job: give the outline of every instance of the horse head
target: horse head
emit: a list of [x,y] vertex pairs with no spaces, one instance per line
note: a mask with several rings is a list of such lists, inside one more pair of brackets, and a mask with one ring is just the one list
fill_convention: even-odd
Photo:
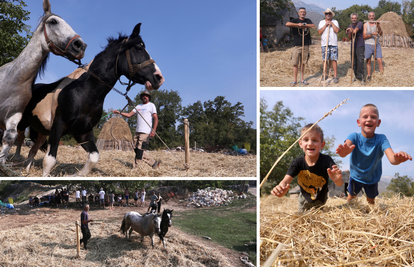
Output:
[[160,233],[161,229],[160,231],[161,225],[161,218],[158,214],[154,214],[152,223],[153,223],[154,228],[154,232],[157,234]]
[[116,66],[118,75],[125,75],[129,79],[136,83],[143,84],[148,91],[156,90],[164,83],[164,78],[158,66],[146,50],[144,42],[139,34],[140,32],[141,23],[138,22],[129,38],[123,41],[122,46],[119,53],[118,53]]
[[56,55],[59,55],[67,58],[72,61],[79,60],[83,58],[86,47],[87,46],[81,38],[62,18],[56,15],[51,12],[51,6],[49,0],[43,0],[43,7],[45,15],[42,19],[41,24],[42,30],[44,34],[44,42],[42,42],[42,45],[46,51],[50,51]]
[[165,209],[164,208],[163,217],[162,219],[167,220],[168,220],[168,227],[171,227],[172,225],[172,220],[171,222],[172,214],[173,210]]

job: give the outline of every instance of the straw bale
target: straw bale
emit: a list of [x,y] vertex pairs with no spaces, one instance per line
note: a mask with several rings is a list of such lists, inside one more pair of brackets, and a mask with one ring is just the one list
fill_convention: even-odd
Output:
[[210,248],[191,240],[186,239],[176,229],[170,229],[166,238],[168,246],[164,249],[157,236],[154,236],[155,247],[152,249],[150,238],[146,237],[141,244],[139,235],[134,232],[129,240],[119,233],[120,222],[105,222],[101,224],[90,224],[92,237],[89,241],[87,252],[81,248],[80,259],[76,258],[75,223],[57,224],[36,224],[29,226],[0,231],[0,241],[2,245],[0,251],[1,266],[10,266],[232,266],[224,256]]
[[[100,155],[99,162],[88,175],[90,177],[256,177],[257,163],[255,155],[234,156],[217,153],[208,153],[190,152],[190,168],[187,172],[184,166],[185,158],[185,153],[172,151],[149,151],[147,152],[152,158],[163,161],[161,165],[158,169],[153,169],[149,166],[143,163],[137,169],[132,169],[132,162],[135,156],[134,151],[130,151],[110,150],[112,151],[100,151]],[[81,147],[77,148],[65,146],[59,146],[57,157],[57,163],[50,175],[57,177],[74,174],[83,167],[87,159],[87,154]],[[45,153],[38,151],[31,169],[27,172],[24,166],[16,165],[10,168],[14,171],[25,177],[42,177],[42,164]],[[22,147],[21,155],[27,157],[29,151],[29,147]],[[16,147],[12,147],[9,158],[13,157]]]
[[414,198],[400,198],[396,196],[392,198],[376,199],[376,204],[372,206],[361,197],[347,205],[346,200],[337,198],[329,198],[325,206],[320,210],[313,209],[302,214],[298,213],[298,200],[285,197],[281,198],[270,196],[261,199],[261,208],[260,221],[261,225],[260,234],[262,242],[260,250],[260,260],[265,261],[279,244],[284,244],[284,248],[280,252],[276,261],[277,266],[299,266],[300,263],[308,266],[413,266],[414,262]]
[[389,21],[389,23],[381,23],[380,26],[382,30],[384,35],[388,35],[393,34],[400,36],[409,37],[408,33],[407,33],[405,25],[402,19],[397,13],[393,12],[388,12],[383,14],[379,19],[378,17],[378,21]]
[[[406,66],[414,66],[414,50],[409,48],[390,48],[382,47],[384,73],[380,75],[377,62],[376,67],[376,71],[371,82],[367,83],[363,86],[358,82],[353,82],[350,86],[351,74],[351,68],[350,43],[340,41],[338,44],[339,55],[338,62],[338,73],[339,83],[335,84],[332,80],[333,74],[333,70],[331,67],[329,79],[328,78],[326,87],[411,87],[414,82],[413,69]],[[293,67],[291,64],[291,48],[286,49],[285,48],[266,53],[260,53],[260,87],[289,87],[293,79]],[[305,89],[318,86],[323,71],[320,41],[316,41],[310,48],[310,58],[305,70],[304,78],[311,84],[300,88]],[[367,76],[365,62],[365,77]],[[374,60],[370,63],[373,67]],[[297,84],[294,89],[299,89]],[[297,79],[300,80],[300,72]],[[324,87],[322,81],[320,87]]]
[[123,139],[132,142],[132,135],[128,124],[125,120],[121,118],[113,117],[108,120],[103,126],[101,131],[98,137],[98,141],[99,139],[108,140],[114,140],[114,138],[119,140]]

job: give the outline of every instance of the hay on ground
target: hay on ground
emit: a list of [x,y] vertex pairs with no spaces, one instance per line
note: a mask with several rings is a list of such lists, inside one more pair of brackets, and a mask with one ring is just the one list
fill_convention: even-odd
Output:
[[232,266],[224,256],[203,245],[186,239],[173,229],[169,231],[166,237],[167,247],[163,248],[158,236],[154,235],[155,248],[152,248],[150,238],[145,236],[143,244],[140,241],[139,234],[133,232],[131,239],[127,239],[119,232],[121,221],[109,222],[105,221],[99,224],[89,224],[92,236],[88,244],[88,250],[81,249],[80,258],[76,258],[76,244],[75,223],[42,225],[38,224],[4,231],[0,231],[1,252],[0,253],[1,265],[8,266],[200,266]]
[[[414,66],[414,49],[406,48],[388,48],[384,47],[382,50],[383,57],[384,73],[380,75],[377,62],[376,67],[376,71],[372,81],[363,85],[359,82],[353,82],[350,86],[351,76],[351,62],[350,43],[339,41],[338,44],[339,55],[338,64],[338,73],[339,83],[335,84],[332,80],[333,74],[333,70],[331,67],[329,79],[327,81],[327,87],[411,87],[414,82],[414,71],[406,66]],[[293,67],[291,64],[291,48],[280,48],[269,53],[260,53],[260,87],[289,87],[293,79]],[[316,41],[310,48],[310,58],[305,70],[304,79],[308,81],[310,85],[300,87],[305,90],[310,87],[318,87],[323,68],[320,41]],[[364,63],[365,77],[367,76],[366,69],[366,63]],[[373,67],[374,60],[370,63]],[[298,84],[293,88],[298,89]],[[300,72],[297,79],[300,80]],[[322,81],[320,87],[324,86]]]
[[406,197],[402,198],[396,197],[385,199],[376,199],[377,203],[373,206],[367,203],[365,199],[361,198],[346,205],[346,200],[337,198],[329,198],[323,210],[311,210],[303,214],[298,214],[298,200],[285,197],[281,198],[270,196],[261,199],[260,237],[262,241],[260,252],[260,261],[265,261],[279,244],[284,244],[284,248],[280,252],[276,261],[281,266],[311,266],[413,266],[414,262],[414,199]]

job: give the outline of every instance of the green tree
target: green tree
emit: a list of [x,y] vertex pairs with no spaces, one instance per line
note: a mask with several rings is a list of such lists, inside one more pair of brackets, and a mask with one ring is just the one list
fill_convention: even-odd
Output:
[[[217,96],[213,101],[209,100],[202,105],[200,101],[183,108],[182,116],[190,121],[190,141],[192,144],[195,140],[199,146],[212,147],[216,146],[229,147],[236,145],[241,148],[245,142],[251,143],[255,142],[254,131],[251,127],[254,122],[246,122],[241,119],[244,115],[244,106],[239,102],[233,105],[222,96]],[[182,125],[180,125],[180,130],[182,131]]]
[[396,193],[400,193],[404,195],[405,196],[410,197],[414,195],[414,180],[410,178],[406,175],[402,176],[399,175],[399,173],[396,173],[394,177],[395,178],[392,178],[387,190],[389,190]]
[[401,5],[399,2],[395,2],[383,0],[381,0],[378,2],[378,6],[373,10],[375,12],[376,18],[377,19],[383,15],[384,13],[389,12],[391,11],[396,13],[399,15],[401,15]]
[[261,20],[262,20],[264,16],[268,16],[273,17],[280,19],[282,16],[281,10],[288,9],[290,10],[290,6],[292,6],[292,2],[289,0],[260,0],[260,16]]
[[24,23],[31,18],[29,16],[30,12],[23,9],[27,6],[23,0],[1,0],[0,3],[0,66],[1,66],[15,59],[27,45],[31,38],[30,27]]

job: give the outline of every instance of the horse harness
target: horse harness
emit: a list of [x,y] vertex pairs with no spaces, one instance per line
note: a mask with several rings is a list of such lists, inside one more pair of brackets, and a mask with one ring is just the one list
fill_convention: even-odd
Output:
[[52,16],[58,16],[54,14],[48,14],[50,15],[46,15],[43,21],[43,26],[45,39],[50,51],[56,55],[62,56],[79,65],[80,67],[82,64],[80,59],[78,59],[78,63],[76,60],[72,60],[68,58],[67,58],[66,54],[70,44],[77,38],[80,38],[80,35],[77,35],[72,38],[68,43],[64,50],[57,45],[52,42],[49,38],[46,31],[46,25],[45,27],[46,21],[47,19]]

